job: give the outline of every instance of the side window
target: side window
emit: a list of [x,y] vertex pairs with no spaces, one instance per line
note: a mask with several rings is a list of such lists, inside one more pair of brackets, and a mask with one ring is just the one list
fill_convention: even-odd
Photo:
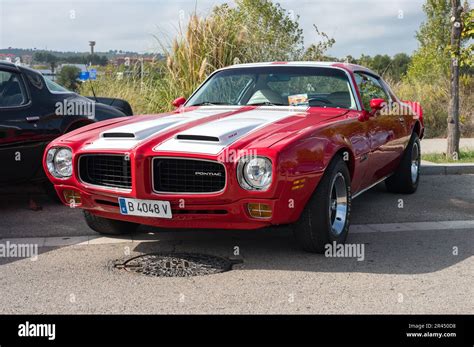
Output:
[[386,81],[382,80],[381,81],[383,86],[384,86],[385,90],[389,95],[391,103],[392,102],[397,102],[398,99],[391,88],[387,83]]
[[0,71],[0,107],[16,107],[21,106],[26,104],[28,100],[23,82],[19,74],[6,71]]
[[366,111],[370,111],[370,99],[380,98],[389,101],[390,99],[384,89],[379,80],[369,75],[361,73],[355,73],[355,78],[361,95],[363,106]]

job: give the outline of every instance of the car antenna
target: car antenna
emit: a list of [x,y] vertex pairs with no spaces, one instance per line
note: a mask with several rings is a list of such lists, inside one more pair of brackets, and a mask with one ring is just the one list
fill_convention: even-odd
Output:
[[[92,82],[89,77],[89,82],[93,96],[95,101],[98,102],[93,86]],[[89,71],[86,63],[85,65],[86,70],[89,74]]]

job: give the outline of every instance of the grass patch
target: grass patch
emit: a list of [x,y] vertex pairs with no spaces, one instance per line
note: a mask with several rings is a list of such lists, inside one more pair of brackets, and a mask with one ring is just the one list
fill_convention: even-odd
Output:
[[438,154],[440,153],[432,154],[423,154],[422,156],[422,160],[425,160],[430,162],[439,163],[474,163],[474,151],[460,151],[460,155],[459,160],[447,159],[445,154],[444,153]]

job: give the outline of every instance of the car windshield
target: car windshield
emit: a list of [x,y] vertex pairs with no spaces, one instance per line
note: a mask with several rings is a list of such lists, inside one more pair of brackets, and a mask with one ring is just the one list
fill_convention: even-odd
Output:
[[72,93],[72,92],[53,81],[46,77],[44,79],[46,83],[46,85],[50,92],[55,93]]
[[356,105],[347,74],[341,69],[325,67],[310,67],[304,66],[298,67],[267,66],[263,67],[233,68],[217,72],[208,79],[187,102],[185,106],[218,105],[257,105],[280,106],[311,106],[356,109]]

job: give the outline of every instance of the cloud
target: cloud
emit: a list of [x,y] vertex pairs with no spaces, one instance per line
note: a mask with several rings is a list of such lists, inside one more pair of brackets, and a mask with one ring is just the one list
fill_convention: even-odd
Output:
[[[44,48],[61,50],[84,51],[88,49],[88,40],[97,40],[97,50],[122,49],[142,52],[150,48],[150,42],[154,40],[151,34],[166,35],[174,36],[179,20],[180,11],[188,13],[194,10],[195,1],[133,0],[108,0],[104,1],[82,0],[0,0],[2,8],[1,26],[2,46]],[[198,1],[197,10],[211,8],[220,1]]]
[[[200,14],[206,15],[215,5],[233,1],[217,0],[181,0],[175,1],[149,0],[0,0],[0,47],[14,47],[79,51],[88,51],[88,41],[97,40],[96,51],[105,51],[112,49],[131,50],[141,52],[158,50],[159,46],[153,35],[165,41],[173,37],[176,33],[181,19],[186,17],[195,10]],[[421,7],[424,0],[279,0],[282,7],[300,16],[300,23],[304,31],[306,45],[315,42],[317,38],[313,28],[313,24],[336,39],[336,45],[329,51],[333,55],[338,56],[385,53],[392,54],[399,52],[411,53],[416,47],[415,33],[424,17]],[[404,18],[399,19],[400,12]]]
[[[335,38],[336,43],[329,53],[336,56],[341,57],[348,55],[357,56],[364,54],[394,54],[400,52],[410,53],[416,48],[417,44],[415,33],[424,18],[422,8],[423,0],[312,0],[303,0],[297,1],[287,0],[281,2],[282,6],[300,15],[300,23],[304,29],[306,43],[312,43],[318,39],[312,27],[313,23],[317,25],[319,30],[325,32],[331,37]],[[290,7],[298,5],[294,8]]]

